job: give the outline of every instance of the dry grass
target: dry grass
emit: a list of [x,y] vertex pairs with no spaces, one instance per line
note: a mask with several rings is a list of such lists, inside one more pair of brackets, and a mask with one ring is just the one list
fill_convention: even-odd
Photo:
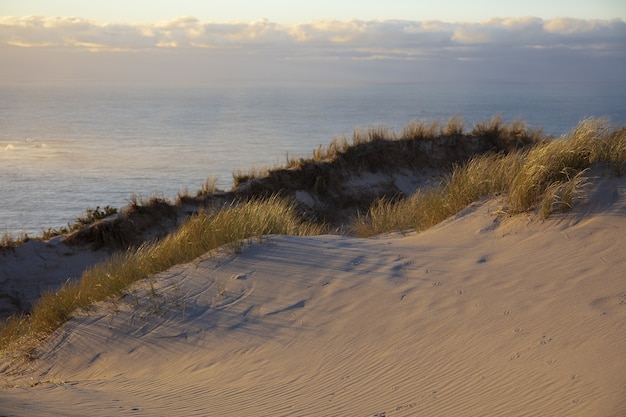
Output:
[[[463,117],[453,116],[445,123],[437,121],[430,122],[414,120],[397,133],[388,127],[378,125],[366,128],[356,128],[351,136],[335,137],[328,146],[318,146],[310,159],[288,159],[287,168],[298,168],[304,173],[315,172],[317,176],[323,177],[324,182],[329,183],[331,179],[325,177],[341,178],[361,172],[382,172],[395,170],[402,168],[423,167],[430,164],[435,168],[449,167],[455,163],[464,162],[472,156],[491,150],[498,152],[507,152],[525,147],[549,139],[542,135],[541,131],[528,129],[524,122],[517,120],[509,124],[502,123],[500,115],[478,124],[470,132],[466,132]],[[270,177],[282,167],[265,171],[255,170],[247,173],[241,171],[235,174],[235,184],[254,178]]]
[[409,139],[422,140],[437,137],[443,134],[444,129],[440,122],[436,121],[428,122],[425,120],[413,120],[407,125],[403,129],[400,136],[403,139]]
[[485,195],[501,193],[506,190],[512,174],[520,164],[520,153],[512,153],[505,155],[488,154],[472,158],[466,165],[455,167],[450,175],[437,186],[420,190],[415,194],[405,199],[397,201],[389,200],[380,200],[374,203],[367,214],[358,216],[353,223],[352,227],[355,234],[362,237],[366,237],[395,230],[412,229],[419,231],[426,229],[440,222],[457,213],[469,204]]
[[449,119],[447,126],[437,121],[429,122],[422,120],[414,120],[404,127],[399,135],[391,129],[383,125],[379,125],[365,128],[357,128],[354,130],[351,138],[346,136],[334,138],[329,145],[325,146],[321,145],[314,150],[312,160],[316,162],[329,161],[335,160],[343,155],[352,148],[378,141],[388,141],[386,142],[398,141],[432,140],[442,136],[452,136],[465,134],[463,118],[459,116],[454,116]]
[[[607,162],[618,175],[626,170],[626,128],[614,129],[604,120],[584,120],[568,135],[553,141],[544,140],[538,131],[529,131],[521,121],[504,126],[497,116],[490,121],[474,126],[471,135],[463,133],[463,119],[451,118],[446,125],[438,123],[414,122],[404,128],[400,135],[383,127],[355,130],[351,146],[348,138],[337,138],[327,147],[319,147],[308,161],[287,157],[288,165],[298,171],[298,177],[288,179],[302,189],[340,189],[340,184],[333,188],[333,182],[343,170],[354,173],[364,169],[373,171],[419,165],[423,156],[434,155],[434,163],[449,165],[460,161],[438,186],[421,190],[411,197],[402,200],[384,199],[374,202],[367,213],[355,219],[352,228],[359,236],[369,236],[395,230],[409,229],[423,230],[448,218],[483,196],[502,193],[508,195],[511,214],[539,207],[539,214],[545,217],[555,210],[567,210],[573,205],[585,182],[585,169],[594,162]],[[266,199],[250,199],[220,210],[203,212],[191,217],[176,231],[157,242],[142,244],[86,271],[79,281],[69,282],[58,291],[46,293],[35,304],[30,314],[11,318],[0,327],[0,349],[21,346],[27,351],[72,316],[73,312],[106,298],[120,296],[130,284],[187,261],[214,249],[226,245],[236,252],[241,250],[244,240],[271,234],[309,235],[325,232],[325,227],[304,222],[292,203],[274,196]],[[134,196],[127,212],[121,216],[132,223],[140,221],[131,215],[146,213],[155,221],[163,221],[164,215],[170,215],[171,205],[155,196],[148,202]],[[466,146],[477,138],[488,138],[487,148],[501,153],[488,153]],[[255,169],[238,174],[241,182],[269,173]],[[208,180],[202,192],[214,190],[214,180]],[[112,231],[113,235],[124,233],[122,229]],[[276,176],[285,174],[277,169]]]
[[120,297],[130,284],[165,270],[174,265],[190,261],[211,250],[226,245],[236,251],[241,250],[243,239],[260,238],[264,235],[275,234],[306,235],[323,233],[323,227],[302,222],[291,203],[275,197],[263,201],[251,200],[212,212],[202,212],[190,218],[175,232],[155,243],[147,243],[134,250],[129,250],[93,267],[85,272],[80,280],[68,283],[57,291],[45,293],[35,304],[30,314],[11,318],[0,327],[0,349],[19,346],[35,346],[39,340],[51,333],[71,317],[74,311],[110,297]]
[[569,178],[565,181],[556,181],[547,186],[542,197],[539,210],[539,216],[544,219],[557,210],[564,212],[568,211],[573,207],[575,200],[582,197],[584,193],[583,190],[585,185],[587,184],[584,176],[586,169],[576,173],[573,177]]
[[337,158],[337,156],[346,152],[350,147],[350,143],[346,137],[335,137],[328,146],[319,145],[313,152],[312,160],[315,162],[327,162]]
[[[34,240],[48,240],[57,236],[64,235],[80,229],[84,227],[92,224],[104,218],[112,215],[118,212],[114,207],[106,206],[102,210],[99,206],[94,209],[88,208],[84,215],[78,218],[72,223],[68,223],[66,227],[54,228],[49,228],[43,231],[41,237],[35,237]],[[12,234],[6,230],[0,237],[0,250],[14,248],[32,239],[23,230],[16,235]]]
[[102,219],[115,214],[119,212],[117,209],[107,205],[102,209],[98,206],[94,209],[88,208],[84,215],[78,218],[72,223],[68,223],[67,227],[61,227],[57,229],[53,228],[49,228],[43,232],[42,237],[43,240],[48,240],[54,237],[67,234],[79,230],[84,227],[92,224]]
[[[585,183],[584,173],[592,163],[603,162],[609,164],[615,174],[622,175],[626,166],[626,128],[615,129],[609,126],[607,121],[602,119],[589,119],[583,121],[569,134],[555,141],[539,142],[529,150],[502,155],[487,154],[472,158],[467,164],[455,168],[450,176],[436,187],[420,191],[411,197],[400,201],[380,200],[374,203],[367,214],[358,216],[352,227],[357,235],[365,237],[395,230],[410,229],[423,230],[436,224],[455,214],[468,205],[484,196],[503,193],[508,195],[511,215],[539,207],[539,216],[543,219],[556,210],[567,211],[582,194]],[[475,127],[476,134],[488,135],[493,134],[504,135],[498,119],[487,124]],[[526,130],[521,124],[508,126],[505,135],[519,135]]]
[[26,242],[30,239],[28,235],[23,231],[22,231],[16,235],[11,234],[9,231],[5,231],[0,238],[0,250],[4,249],[8,249],[16,247]]
[[[520,212],[532,209],[543,197],[548,188],[554,191],[558,186],[554,184],[572,182],[581,183],[579,173],[595,162],[605,162],[614,167],[622,167],[626,158],[626,153],[619,151],[625,147],[625,130],[617,131],[609,126],[606,120],[600,119],[589,119],[583,121],[570,133],[557,140],[541,144],[533,148],[524,155],[522,164],[517,175],[513,178],[509,191],[509,196],[512,212]],[[615,169],[616,173],[620,173],[620,169]]]
[[197,191],[197,196],[203,196],[216,193],[218,191],[217,186],[218,177],[216,176],[208,176],[203,185],[201,189]]
[[255,179],[267,177],[269,174],[271,169],[268,167],[252,167],[247,170],[240,169],[232,173],[232,177],[233,175],[234,188],[236,188],[240,185],[246,183]]

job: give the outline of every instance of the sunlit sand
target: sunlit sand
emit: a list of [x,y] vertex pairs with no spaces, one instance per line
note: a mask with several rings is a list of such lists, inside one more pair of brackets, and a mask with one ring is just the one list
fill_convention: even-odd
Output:
[[624,284],[626,232],[626,181],[622,178],[590,178],[589,198],[567,214],[555,214],[543,222],[525,214],[509,217],[501,215],[504,198],[475,203],[456,216],[424,232],[388,235],[367,239],[333,236],[301,237],[271,236],[243,248],[242,254],[217,253],[174,268],[138,285],[121,301],[103,303],[63,325],[42,349],[41,358],[22,370],[2,377],[7,388],[0,390],[0,410],[7,415],[197,415],[349,415],[372,416],[440,415],[485,415],[616,416],[625,414],[626,288]]

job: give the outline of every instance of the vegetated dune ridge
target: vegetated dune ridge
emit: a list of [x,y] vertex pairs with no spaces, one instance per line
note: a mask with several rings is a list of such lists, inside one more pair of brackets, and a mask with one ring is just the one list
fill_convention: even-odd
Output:
[[486,416],[548,415],[553,416],[626,416],[626,255],[626,180],[590,173],[588,199],[566,214],[555,214],[542,222],[530,214],[502,216],[504,198],[475,203],[456,216],[424,232],[361,239],[338,236],[297,237],[271,236],[243,248],[241,254],[217,253],[171,269],[137,285],[122,301],[102,303],[64,324],[42,348],[40,357],[19,374],[5,374],[0,396],[0,412],[6,415],[71,416],[152,415],[229,415]]
[[144,201],[136,198],[119,213],[47,241],[31,240],[15,247],[3,248],[0,243],[0,319],[29,311],[44,290],[58,290],[65,282],[79,279],[85,269],[109,257],[112,252],[138,246],[148,241],[166,236],[192,215],[201,210],[227,206],[243,200],[278,195],[296,200],[304,218],[341,228],[359,212],[365,213],[376,199],[401,197],[413,194],[418,188],[436,183],[457,164],[462,164],[474,156],[489,152],[498,153],[514,152],[547,139],[538,131],[527,130],[524,123],[501,124],[498,115],[492,121],[475,126],[471,133],[464,133],[461,119],[452,118],[446,127],[435,123],[415,122],[408,125],[399,136],[381,127],[355,131],[351,145],[346,138],[336,139],[325,148],[320,146],[309,159],[295,159],[288,162],[288,167],[276,168],[257,177],[253,172],[236,180],[237,186],[229,192],[201,190],[196,197],[182,194],[176,203],[157,198]]

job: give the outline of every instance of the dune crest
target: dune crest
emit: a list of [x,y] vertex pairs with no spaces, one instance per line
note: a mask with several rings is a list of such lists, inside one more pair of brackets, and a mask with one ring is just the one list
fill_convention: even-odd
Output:
[[438,415],[489,415],[614,416],[626,414],[626,360],[626,286],[623,275],[626,269],[626,179],[593,179],[588,199],[572,211],[540,221],[523,214],[509,218],[500,215],[504,198],[473,204],[458,215],[422,233],[397,234],[368,239],[333,236],[301,237],[271,236],[243,248],[242,253],[205,256],[137,284],[123,300],[101,304],[63,325],[42,349],[41,358],[17,375],[4,373],[5,386],[0,391],[0,412],[11,415],[113,415],[348,415],[377,416]]

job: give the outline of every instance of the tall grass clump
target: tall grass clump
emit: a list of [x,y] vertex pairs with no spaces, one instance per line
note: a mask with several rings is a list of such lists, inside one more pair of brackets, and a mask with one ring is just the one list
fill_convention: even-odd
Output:
[[[508,194],[509,211],[512,215],[539,207],[538,215],[543,219],[556,210],[567,211],[582,194],[585,183],[585,172],[591,164],[599,162],[608,163],[614,174],[622,175],[626,167],[626,128],[617,129],[610,127],[605,119],[588,119],[583,121],[570,133],[554,141],[540,141],[528,150],[502,154],[487,154],[472,158],[464,165],[455,167],[452,171],[438,186],[422,190],[404,200],[377,200],[366,214],[357,216],[352,228],[358,236],[370,236],[395,230],[410,229],[423,230],[436,224],[457,213],[469,204],[489,194]],[[503,128],[498,118],[494,118],[491,122],[476,126],[473,134],[502,134],[502,129],[507,129],[506,135],[515,135],[517,130],[525,133],[524,126],[515,124]],[[426,127],[422,124],[413,127],[415,134],[420,134]]]
[[457,213],[469,204],[485,195],[501,193],[507,189],[512,177],[520,165],[520,153],[511,153],[506,155],[487,154],[474,157],[466,164],[462,166],[456,166],[449,175],[436,186],[420,190],[408,198],[396,201],[383,199],[377,201],[372,205],[367,214],[358,216],[353,223],[353,230],[358,236],[366,237],[395,230],[412,229],[419,231],[426,229],[440,222]]
[[325,227],[302,222],[292,202],[276,197],[263,200],[249,200],[220,210],[201,212],[191,217],[175,232],[156,242],[143,244],[138,248],[118,255],[85,271],[80,280],[67,283],[57,291],[44,293],[28,315],[11,318],[0,327],[0,349],[22,345],[33,346],[39,340],[50,334],[73,315],[77,309],[86,308],[92,304],[110,297],[121,296],[130,284],[163,271],[174,265],[190,261],[203,254],[225,245],[236,251],[241,250],[241,240],[261,237],[270,234],[311,235],[323,233]]
[[0,250],[5,249],[14,248],[29,240],[29,236],[23,231],[19,232],[19,234],[15,235],[6,230],[0,237]]
[[442,135],[444,131],[444,128],[439,121],[432,121],[429,123],[424,120],[413,120],[403,128],[400,137],[405,140],[423,140],[437,137]]
[[626,172],[626,127],[623,127],[611,132],[606,139],[601,151],[600,160],[608,162],[614,175],[621,176]]
[[201,189],[197,191],[197,196],[199,197],[207,195],[216,193],[218,191],[217,187],[217,183],[218,179],[217,176],[208,176],[205,181]]
[[259,178],[267,177],[271,171],[269,167],[262,168],[256,167],[250,167],[247,171],[240,169],[232,173],[234,185],[235,188],[240,185]]
[[[512,181],[509,192],[509,198],[512,212],[517,213],[530,210],[539,203],[546,207],[548,203],[542,203],[548,189],[552,195],[559,189],[565,190],[572,189],[565,193],[574,196],[579,185],[584,183],[580,174],[593,163],[600,162],[606,162],[614,166],[619,166],[623,165],[624,156],[619,154],[620,146],[624,146],[624,133],[620,134],[610,127],[605,119],[588,119],[581,122],[573,131],[557,140],[540,144],[530,149],[524,157],[519,172]],[[564,206],[572,206],[568,203]]]

